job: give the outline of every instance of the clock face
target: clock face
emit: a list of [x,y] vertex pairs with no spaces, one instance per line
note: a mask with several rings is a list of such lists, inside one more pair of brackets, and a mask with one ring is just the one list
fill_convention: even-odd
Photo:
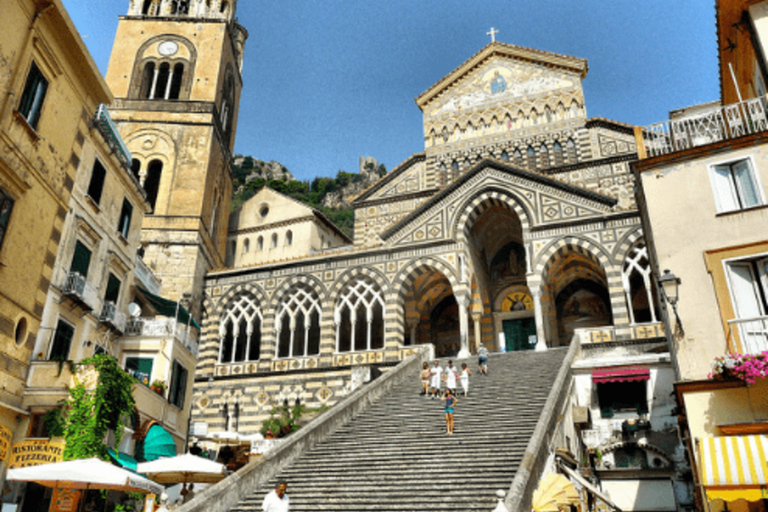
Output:
[[171,56],[177,53],[178,49],[178,44],[173,41],[165,41],[159,44],[158,50],[161,55],[167,56]]
[[504,300],[501,307],[502,311],[514,311],[533,310],[533,302],[530,295],[520,292],[510,294]]

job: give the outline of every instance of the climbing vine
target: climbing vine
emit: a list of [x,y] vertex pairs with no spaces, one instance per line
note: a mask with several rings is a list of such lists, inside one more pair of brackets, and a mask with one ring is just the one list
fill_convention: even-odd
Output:
[[104,441],[109,429],[114,431],[116,444],[120,442],[125,426],[124,422],[134,410],[135,403],[132,389],[135,379],[122,370],[114,357],[103,354],[98,354],[91,358],[86,359],[77,365],[76,374],[82,375],[84,368],[93,368],[98,374],[95,386],[89,386],[81,379],[76,379],[76,383],[70,390],[70,395],[63,413],[64,421],[64,436],[66,445],[63,457],[67,460],[96,457],[106,460],[108,456]]

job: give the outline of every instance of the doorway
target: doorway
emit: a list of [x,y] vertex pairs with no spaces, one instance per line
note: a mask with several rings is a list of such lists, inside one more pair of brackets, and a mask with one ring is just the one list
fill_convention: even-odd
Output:
[[529,350],[535,348],[535,340],[531,344],[531,337],[536,335],[535,319],[531,316],[526,318],[510,319],[502,321],[502,327],[504,334],[506,351],[512,351]]

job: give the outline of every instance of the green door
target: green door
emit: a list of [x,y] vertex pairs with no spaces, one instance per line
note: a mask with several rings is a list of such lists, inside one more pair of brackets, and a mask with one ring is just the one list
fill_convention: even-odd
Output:
[[504,320],[502,323],[505,339],[507,351],[529,350],[536,346],[529,343],[529,336],[536,334],[535,323],[534,318],[522,318],[524,319]]

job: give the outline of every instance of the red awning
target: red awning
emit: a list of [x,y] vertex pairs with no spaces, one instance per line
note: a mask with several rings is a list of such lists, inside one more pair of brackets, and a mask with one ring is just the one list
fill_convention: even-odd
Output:
[[605,368],[592,370],[592,379],[594,383],[623,382],[642,381],[649,380],[651,371],[647,368],[633,367],[617,367],[615,368]]

